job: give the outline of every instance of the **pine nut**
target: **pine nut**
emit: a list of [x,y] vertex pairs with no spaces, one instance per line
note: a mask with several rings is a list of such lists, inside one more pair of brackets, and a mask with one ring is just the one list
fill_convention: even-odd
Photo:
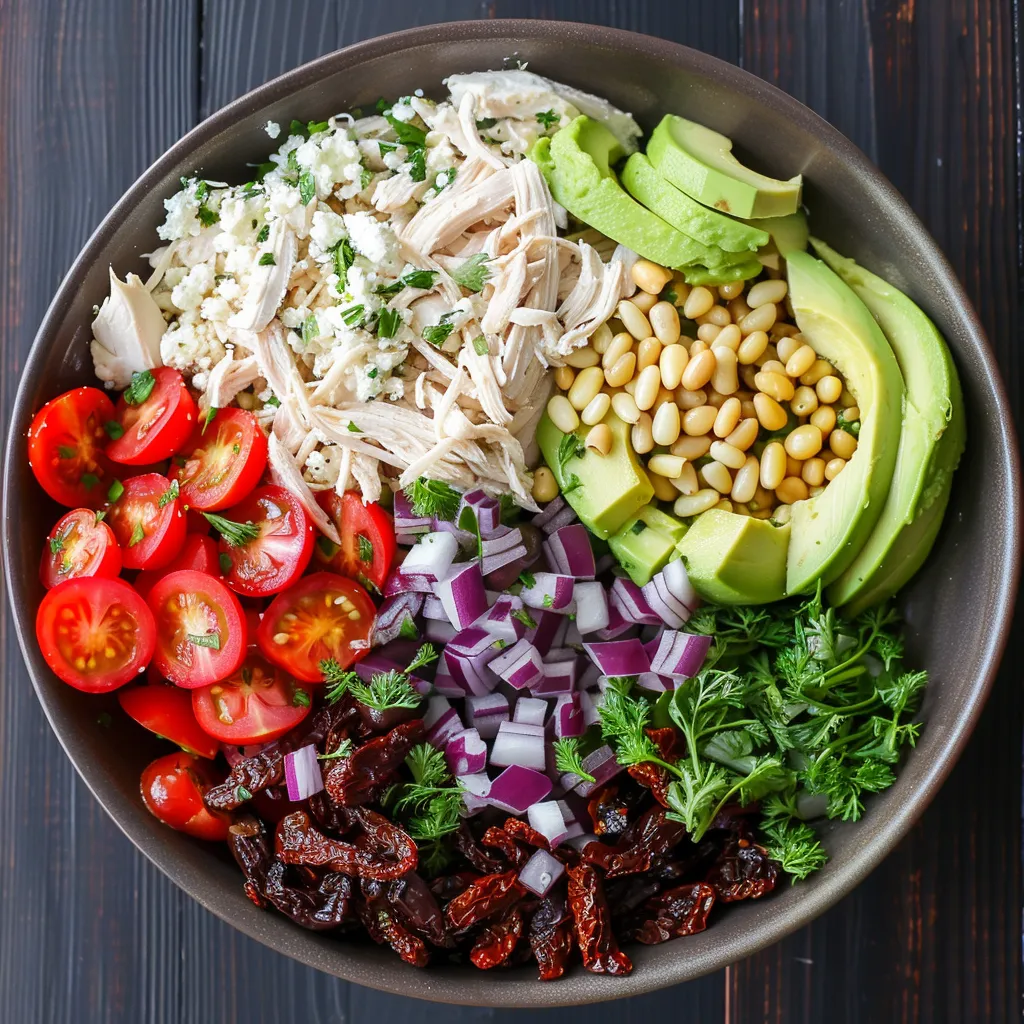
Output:
[[755,394],[753,400],[758,419],[763,427],[770,432],[782,429],[788,421],[788,416],[780,404],[768,394],[760,392]]
[[763,354],[768,346],[768,336],[764,331],[753,332],[743,339],[737,351],[738,361],[744,365],[754,364]]
[[585,443],[587,448],[595,450],[603,456],[608,454],[611,449],[613,438],[610,428],[607,424],[599,423],[591,428],[587,435]]
[[753,445],[757,438],[759,431],[759,420],[754,416],[743,418],[738,425],[725,439],[727,443],[744,452]]
[[699,325],[697,332],[697,340],[706,344],[712,344],[721,332],[722,328],[715,324],[708,323]]
[[603,392],[596,395],[583,410],[581,414],[581,419],[584,424],[591,426],[598,424],[605,418],[611,405],[612,399],[608,394]]
[[637,350],[637,367],[639,371],[643,371],[647,367],[656,364],[659,360],[662,347],[661,342],[656,338],[652,337],[639,342]]
[[[770,331],[771,339],[774,342],[787,337],[796,337],[802,339],[798,328],[792,324],[779,322],[777,321]],[[786,315],[784,307],[779,307],[779,316]]]
[[690,293],[691,288],[685,281],[679,272],[674,272],[672,282],[672,289],[675,293],[675,297],[673,303],[678,310],[682,309]]
[[712,461],[701,468],[698,474],[703,481],[721,494],[729,494],[733,483],[732,476],[727,467],[716,461]]
[[684,495],[694,495],[699,489],[699,484],[695,468],[692,463],[684,460],[684,464],[679,476],[672,480],[673,487]]
[[671,479],[678,478],[686,464],[683,459],[672,455],[661,454],[650,457],[647,466],[652,473]]
[[691,357],[682,375],[681,384],[686,390],[695,391],[701,389],[712,379],[716,366],[716,356],[711,350],[703,351],[694,356],[691,349]]
[[655,443],[659,445],[670,446],[679,438],[681,424],[680,411],[674,402],[662,402],[658,407],[653,419],[652,432]]
[[756,493],[760,469],[758,461],[754,456],[748,456],[736,474],[731,492],[732,499],[737,502],[744,503],[751,501]]
[[734,323],[726,326],[722,328],[712,343],[712,348],[725,347],[737,353],[742,341],[742,336],[739,327]]
[[660,501],[674,501],[677,496],[678,492],[674,485],[674,481],[655,473],[651,473],[649,478],[656,498]]
[[702,352],[708,351],[710,347],[710,342],[705,342],[701,339],[697,339],[688,344],[688,351],[691,359]]
[[720,499],[720,495],[718,491],[711,489],[702,489],[691,495],[683,495],[677,499],[673,509],[676,515],[682,518],[687,518],[701,514],[716,505]]
[[819,406],[810,416],[810,422],[819,428],[823,435],[830,434],[835,426],[837,418],[834,408],[828,405]]
[[712,388],[708,392],[707,404],[713,406],[716,410],[721,408],[722,404],[726,401],[726,396],[724,396]]
[[721,299],[731,300],[740,296],[743,292],[746,282],[740,280],[726,283],[718,287],[718,293]]
[[832,375],[828,375],[820,379],[815,386],[816,392],[821,402],[830,404],[836,402],[840,398],[843,389],[841,380],[837,377]]
[[763,362],[760,367],[760,372],[769,373],[776,373],[781,376],[785,376],[785,366],[780,360],[774,359],[770,359]]
[[851,423],[859,421],[861,417],[859,406],[850,406],[850,407],[843,409],[843,415],[846,420]]
[[571,405],[578,411],[585,409],[601,390],[605,377],[604,372],[600,367],[595,366],[581,369],[568,392],[567,397]]
[[591,337],[590,342],[593,348],[599,355],[603,355],[607,350],[611,342],[614,335],[607,323],[603,323],[596,329]]
[[712,507],[715,509],[727,512],[733,512],[734,508],[733,504],[730,500],[723,498]]
[[711,379],[711,384],[719,394],[727,396],[733,394],[739,387],[736,353],[731,348],[721,347],[712,349],[716,362],[715,370]]
[[789,337],[782,337],[776,343],[776,347],[779,360],[785,364],[794,353],[803,347],[803,342],[798,339]]
[[762,487],[759,483],[755,490],[754,496],[748,503],[749,507],[752,512],[760,509],[769,508],[774,504],[774,495],[769,491]]
[[660,370],[656,365],[649,365],[637,375],[634,397],[638,408],[642,411],[649,410],[654,406],[661,383]]
[[750,512],[751,517],[760,520],[767,520],[772,518],[772,510],[769,508],[764,508]]
[[813,388],[802,386],[795,390],[793,401],[792,399],[790,406],[794,414],[800,417],[807,416],[814,412],[818,407],[818,398]]
[[681,333],[679,315],[674,305],[670,302],[660,301],[653,306],[648,315],[654,334],[663,345],[673,344],[679,340]]
[[756,387],[762,392],[777,402],[788,402],[793,398],[795,391],[792,381],[783,374],[770,370],[762,370],[755,375]]
[[720,305],[714,305],[704,316],[704,322],[716,325],[720,327],[724,327],[732,322],[732,317],[728,309]]
[[715,298],[711,291],[703,286],[697,286],[691,290],[684,304],[683,311],[685,317],[689,319],[695,319],[707,313],[715,305]]
[[787,476],[776,489],[776,495],[783,504],[790,505],[797,501],[806,500],[809,496],[807,485],[799,477]]
[[738,324],[746,316],[750,313],[752,308],[748,303],[745,297],[741,295],[733,300],[729,301],[727,307],[734,322]]
[[631,424],[635,424],[640,418],[640,412],[633,398],[628,394],[624,393],[620,393],[613,396],[611,400],[612,407],[616,415],[624,422]]
[[624,299],[619,302],[617,308],[617,314],[627,331],[637,340],[642,340],[652,335],[650,324],[645,314],[632,302]]
[[649,293],[657,295],[672,280],[672,271],[647,259],[641,258],[634,263],[631,269],[631,277],[637,287]]
[[609,368],[604,371],[605,379],[610,387],[621,387],[625,385],[632,379],[636,366],[636,355],[630,350],[623,355]]
[[632,350],[634,339],[628,332],[621,332],[613,336],[602,357],[602,365],[606,370],[610,368],[624,355]]
[[690,436],[683,433],[670,449],[671,454],[679,456],[692,462],[702,457],[708,453],[711,441],[707,436]]
[[777,311],[774,303],[766,303],[755,308],[749,313],[745,315],[739,323],[741,330],[745,335],[758,331],[768,331],[774,324],[777,318]]
[[772,520],[781,526],[791,521],[792,510],[790,505],[781,505],[776,507],[771,516]]
[[676,403],[681,410],[686,410],[696,408],[707,404],[707,392],[703,389],[699,389],[695,391],[690,391],[681,387],[675,391],[675,397]]
[[633,396],[635,392],[636,382],[636,378],[631,378],[623,387],[622,389],[631,396]]
[[555,384],[560,390],[567,391],[573,384],[575,377],[575,372],[570,366],[560,366],[554,372],[553,376]]
[[760,467],[760,483],[767,491],[774,491],[786,476],[786,454],[783,444],[777,441],[767,443],[762,453]]
[[553,473],[547,466],[540,466],[535,472],[531,492],[534,499],[539,503],[545,503],[554,499],[559,493],[558,485]]
[[813,366],[817,359],[816,354],[811,346],[804,344],[786,361],[785,370],[790,377],[798,378]]
[[711,430],[719,411],[710,405],[706,405],[686,411],[682,418],[682,428],[684,433],[689,436],[700,436],[705,435]]
[[568,365],[577,368],[584,368],[596,366],[600,361],[600,356],[595,349],[589,346],[585,346],[572,352],[565,358]]
[[799,477],[802,472],[803,465],[802,461],[795,458],[787,453],[786,474],[788,476],[792,476]]
[[662,381],[665,387],[674,391],[680,385],[681,379],[689,358],[686,348],[681,344],[668,344],[662,349],[659,360]]
[[647,315],[652,307],[657,303],[659,297],[655,294],[651,294],[645,291],[639,291],[631,297],[630,301],[643,313]]
[[801,384],[809,386],[813,386],[824,377],[833,374],[834,370],[831,364],[824,360],[819,359],[806,371],[799,378]]
[[555,395],[550,398],[547,405],[547,413],[555,427],[563,433],[569,433],[577,429],[579,425],[579,419],[576,411],[564,395]]
[[752,418],[756,420],[756,409],[751,396],[751,399],[741,399],[741,414],[743,419]]
[[652,431],[652,419],[649,413],[641,412],[637,421],[631,429],[631,443],[634,451],[640,454],[645,454],[651,451],[654,446]]
[[835,479],[846,465],[846,461],[840,458],[834,458],[826,462],[824,474],[826,480],[831,481]]
[[739,398],[731,397],[720,406],[713,427],[713,431],[718,438],[725,438],[735,429],[739,422],[742,410]]
[[747,301],[753,307],[757,307],[767,303],[781,303],[788,293],[788,284],[784,279],[760,281],[751,286],[747,294]]
[[761,356],[755,361],[755,365],[760,369],[766,363],[777,359],[777,351],[774,345],[769,344],[765,349]]
[[712,458],[731,469],[738,470],[744,466],[747,458],[743,452],[724,441],[713,441],[710,447],[710,454]]
[[849,460],[853,455],[857,447],[857,439],[849,433],[840,429],[832,431],[829,437],[829,445],[834,455],[845,460]]
[[816,457],[812,457],[805,462],[800,476],[809,487],[814,487],[821,486],[824,482],[825,478],[824,473],[826,464],[823,459]]

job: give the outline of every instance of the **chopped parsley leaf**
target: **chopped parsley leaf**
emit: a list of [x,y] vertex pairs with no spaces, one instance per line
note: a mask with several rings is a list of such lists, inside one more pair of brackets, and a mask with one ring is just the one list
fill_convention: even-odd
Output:
[[374,550],[372,542],[360,533],[357,537],[359,553],[359,560],[363,562],[372,562],[374,555]]
[[124,487],[120,480],[115,479],[111,484],[108,490],[107,495],[108,501],[111,503],[117,502],[124,492]]
[[269,224],[265,224],[260,230],[256,237],[256,242],[261,244],[267,241],[269,237],[270,228]]
[[110,439],[115,440],[120,439],[125,433],[124,429],[120,423],[115,420],[104,422],[104,429]]
[[399,310],[384,307],[379,311],[378,320],[377,333],[379,338],[393,338],[402,324],[402,318]]
[[187,638],[190,643],[196,646],[217,650],[220,650],[220,637],[217,632],[206,634],[187,634]]
[[481,335],[472,340],[473,348],[477,355],[486,356],[489,354],[489,346],[486,338],[482,335]]
[[409,174],[412,180],[418,182],[424,181],[426,177],[425,148],[421,147],[415,147],[410,149],[409,158],[408,162],[410,166]]
[[149,370],[133,373],[130,383],[122,395],[125,402],[130,405],[139,405],[148,399],[155,386],[155,378]]
[[268,252],[263,254],[259,257],[258,264],[260,266],[276,266],[276,260],[272,252]]
[[178,498],[180,493],[179,484],[177,479],[171,481],[170,487],[162,494],[158,500],[158,507],[163,508],[170,503]]
[[320,335],[320,330],[315,314],[310,314],[303,322],[301,330],[301,336],[303,345],[307,345],[316,340]]
[[458,267],[451,271],[450,275],[455,282],[473,292],[480,292],[490,277],[490,271],[485,265],[491,258],[485,253],[476,253],[467,259]]
[[552,110],[546,111],[538,112],[536,116],[537,121],[547,130],[561,121],[561,115]]
[[145,538],[145,533],[141,523],[137,522],[134,527],[128,544],[129,548],[135,546]]
[[316,196],[316,186],[315,179],[312,173],[307,170],[300,175],[299,181],[300,201],[304,206],[310,203],[312,199]]
[[384,115],[386,119],[393,129],[399,142],[408,146],[415,146],[424,147],[426,140],[426,132],[414,124],[398,119],[389,109]]
[[74,446],[58,445],[58,454],[60,459],[71,459],[76,457],[77,452]]

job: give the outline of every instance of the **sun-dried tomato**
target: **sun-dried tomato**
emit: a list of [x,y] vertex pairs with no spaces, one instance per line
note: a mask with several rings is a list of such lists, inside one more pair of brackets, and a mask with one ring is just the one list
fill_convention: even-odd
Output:
[[644,903],[637,915],[639,923],[627,933],[630,938],[648,945],[657,944],[672,938],[691,935],[704,930],[707,925],[707,919],[715,900],[715,891],[710,885],[700,882],[679,886],[656,895]]
[[263,892],[267,871],[273,857],[266,831],[261,822],[251,815],[243,815],[229,827],[227,840],[229,848],[245,877],[243,889],[247,897],[258,907],[264,909],[266,902]]
[[654,857],[663,855],[680,843],[686,836],[685,826],[667,818],[665,810],[658,805],[646,810],[626,831],[614,847],[598,842],[589,843],[582,852],[583,859],[602,868],[610,878],[647,871]]
[[228,811],[236,809],[251,799],[254,794],[282,781],[284,777],[284,756],[278,744],[274,744],[251,757],[240,761],[231,768],[224,782],[207,790],[204,796],[204,802],[210,811]]
[[[664,807],[669,807],[667,795],[672,776],[666,769],[651,763],[642,763],[628,767],[627,772],[634,780],[649,790],[657,801]],[[658,748],[660,759],[674,765],[681,755],[683,746],[680,734],[673,727],[656,729],[652,728],[645,730]]]
[[464,932],[477,923],[502,912],[522,897],[526,891],[518,881],[516,869],[479,878],[451,901],[445,908],[445,916],[449,926],[459,932]]
[[459,828],[453,835],[455,847],[472,867],[482,874],[487,875],[499,873],[507,867],[505,863],[487,854],[473,836],[467,824],[462,822]]
[[522,866],[528,858],[528,854],[519,846],[504,828],[492,826],[485,831],[480,844],[499,850],[505,857],[509,864],[517,866]]
[[274,907],[300,925],[308,929],[318,931],[336,928],[353,916],[352,881],[346,874],[328,871],[313,889],[287,885],[285,881],[287,868],[281,861],[274,860],[268,871],[264,890],[266,897]]
[[399,724],[421,717],[420,711],[414,708],[407,708],[395,707],[384,709],[375,709],[356,701],[356,706],[363,728],[367,735],[379,734],[389,731]]
[[550,844],[545,836],[520,819],[516,818],[507,818],[503,827],[506,833],[518,842],[522,842],[537,849],[550,850]]
[[744,838],[729,843],[706,877],[707,883],[712,886],[720,902],[733,902],[751,898],[758,898],[773,890],[777,881],[778,869],[764,848]]
[[465,870],[449,875],[436,877],[430,881],[430,888],[435,897],[443,903],[447,902],[464,891],[478,876],[474,870]]
[[618,928],[621,922],[634,920],[634,912],[649,899],[659,893],[664,887],[663,883],[652,877],[651,871],[640,874],[624,876],[606,883],[605,888],[606,898],[610,908],[613,920]]
[[537,962],[540,980],[553,980],[562,977],[572,951],[573,939],[573,928],[572,919],[563,900],[551,897],[542,900],[530,923],[529,940],[533,955]]
[[505,963],[512,954],[521,935],[523,923],[522,916],[516,907],[512,906],[499,918],[488,924],[481,932],[470,953],[471,962],[480,969],[489,969]]
[[386,734],[357,747],[349,757],[334,761],[324,775],[324,785],[332,800],[345,806],[356,806],[370,802],[380,795],[383,789],[395,780],[396,773],[412,747],[423,739],[424,731],[421,718],[398,725]]
[[630,803],[619,797],[619,786],[612,784],[600,788],[588,801],[588,812],[594,827],[594,834],[614,838],[625,832],[629,825]]
[[425,967],[429,961],[429,953],[423,940],[414,935],[397,920],[395,914],[383,898],[373,898],[359,904],[359,917],[372,939],[379,944],[388,944],[406,962],[417,967]]
[[342,836],[347,834],[359,825],[354,809],[345,807],[335,803],[331,800],[325,791],[321,791],[308,798],[307,803],[309,814],[318,827],[336,836]]
[[582,955],[584,967],[591,972],[617,975],[629,973],[632,969],[632,962],[618,947],[611,923],[611,917],[601,881],[595,869],[585,864],[567,866],[568,882],[568,903],[574,919],[576,939]]
[[408,872],[399,879],[386,883],[384,895],[403,925],[436,946],[450,945],[443,913],[434,894],[424,879],[415,872]]

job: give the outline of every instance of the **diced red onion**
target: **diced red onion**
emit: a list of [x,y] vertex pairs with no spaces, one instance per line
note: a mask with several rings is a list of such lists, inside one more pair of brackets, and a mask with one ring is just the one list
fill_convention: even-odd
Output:
[[449,672],[453,679],[464,687],[468,693],[476,695],[485,695],[493,691],[498,684],[498,678],[494,672],[489,669],[487,657],[467,657],[449,647],[445,651]]
[[480,552],[483,557],[502,553],[521,546],[523,542],[521,531],[517,528],[502,527],[486,539],[481,538]]
[[583,642],[583,638],[577,626],[575,616],[566,616],[566,627],[564,635],[560,642],[564,646],[577,648],[581,646]]
[[539,730],[539,735],[521,731],[532,727],[522,726],[515,728],[513,722],[502,722],[491,746],[490,764],[497,766],[508,766],[513,765],[543,771],[545,767],[545,741],[543,730]]
[[533,696],[549,696],[571,692],[575,688],[578,666],[576,652],[561,648],[554,648],[544,660],[544,677],[530,688]]
[[542,545],[549,562],[558,572],[578,579],[587,580],[593,579],[596,574],[596,564],[588,533],[582,524],[577,523],[572,525],[564,526],[551,534]]
[[592,783],[584,781],[577,776],[571,774],[563,778],[563,785],[574,790],[582,796],[588,796],[624,770],[622,765],[617,762],[614,752],[609,746],[603,745],[583,759],[583,769],[596,780]]
[[521,599],[514,595],[504,594],[498,596],[495,602],[488,612],[475,621],[474,625],[487,631],[496,639],[501,639],[512,645],[526,633],[526,627],[520,618],[516,618],[513,613],[521,610],[523,606]]
[[461,776],[485,772],[487,764],[487,747],[476,728],[462,730],[451,737],[446,744],[445,749],[446,762],[452,775]]
[[502,693],[492,693],[480,696],[475,695],[466,697],[467,727],[472,727],[477,729],[482,738],[490,739],[497,735],[500,724],[504,721],[508,721],[510,712],[508,698]]
[[582,833],[565,841],[565,844],[573,848],[578,851],[582,852],[585,847],[591,843],[599,841],[596,835],[588,833]]
[[567,614],[574,610],[573,595],[575,580],[569,575],[541,572],[533,574],[534,586],[524,587],[520,596],[527,607]]
[[556,800],[567,827],[586,824],[592,828],[592,824],[587,807],[587,802],[576,793],[568,792],[564,798]]
[[682,602],[669,592],[662,573],[657,573],[642,589],[642,593],[648,604],[667,626],[674,629],[679,629],[689,619],[691,612]]
[[691,613],[701,606],[701,599],[690,582],[682,559],[679,558],[666,564],[661,573],[669,592],[686,606]]
[[543,528],[556,515],[568,507],[563,495],[558,495],[551,501],[546,504],[542,511],[535,515],[531,521],[533,525],[539,528]]
[[565,617],[542,609],[529,611],[530,616],[537,624],[535,628],[527,630],[526,637],[538,650],[545,657],[552,648],[556,646],[555,642],[558,631],[564,625]]
[[606,553],[598,558],[596,562],[596,575],[600,576],[611,569],[617,564],[617,560],[614,555],[610,553]]
[[578,690],[588,690],[598,688],[600,681],[603,677],[598,667],[592,662],[587,662],[582,672],[578,677],[576,685]]
[[556,701],[553,716],[555,736],[559,739],[569,737],[577,737],[583,735],[586,728],[582,707],[581,694],[572,693],[560,696]]
[[261,752],[277,746],[277,740],[264,744],[259,743],[240,746],[232,744],[221,744],[221,750],[230,768],[241,762]]
[[589,656],[606,676],[634,676],[650,670],[650,662],[642,644],[638,639],[628,639],[588,643],[584,644],[584,648]]
[[444,621],[432,619],[426,619],[425,624],[424,631],[426,639],[435,642],[444,644],[451,640],[457,633],[456,627],[445,619]]
[[434,691],[438,694],[447,697],[465,698],[468,693],[465,687],[451,676],[445,656],[442,652],[438,660],[436,673],[433,684]]
[[388,598],[411,592],[427,594],[433,592],[434,582],[430,577],[403,573],[400,568],[391,572],[385,584],[384,595]]
[[538,896],[544,897],[564,873],[565,869],[562,863],[545,850],[538,849],[530,858],[521,870],[518,876],[518,880],[524,887]]
[[420,540],[408,553],[401,566],[401,572],[408,576],[423,576],[435,582],[445,579],[458,553],[458,543],[455,537],[450,534],[442,532],[432,532],[423,536]]
[[552,782],[542,772],[516,765],[511,765],[492,781],[487,799],[490,805],[515,815],[525,814],[530,806],[543,800],[549,795],[552,789]]
[[654,672],[641,673],[637,678],[637,684],[640,688],[655,692],[663,692],[675,689],[675,683],[673,679],[669,677],[659,675]]
[[456,521],[460,520],[462,510],[467,506],[472,508],[475,514],[481,538],[490,537],[499,529],[501,508],[498,500],[489,496],[480,489],[464,493],[461,501]]
[[546,535],[550,535],[560,529],[576,522],[578,518],[574,510],[570,506],[566,506],[553,515],[541,528]]
[[497,642],[493,635],[479,626],[472,625],[460,630],[447,645],[445,654],[455,653],[473,659],[480,659],[485,664],[497,656],[500,652],[500,647],[494,646]]
[[288,799],[295,802],[307,799],[324,789],[323,779],[317,757],[317,747],[313,744],[308,744],[284,755],[284,769],[288,795]]
[[402,492],[397,492],[394,498],[394,527],[400,543],[414,543],[420,535],[430,532],[432,528],[432,520],[428,517],[421,517],[414,514],[411,503]]
[[374,625],[372,636],[373,647],[380,646],[400,636],[407,622],[414,624],[414,617],[420,613],[424,603],[424,596],[412,591],[385,599],[378,610]]
[[551,800],[531,805],[528,809],[527,816],[529,825],[547,839],[553,849],[568,836],[568,826],[563,816],[563,812],[559,802]]
[[661,625],[662,621],[658,614],[651,608],[644,596],[642,589],[630,579],[626,577],[616,577],[611,586],[609,594],[611,604],[618,609],[624,619],[632,623]]
[[502,724],[499,731],[508,734],[523,735],[527,736],[545,738],[546,732],[544,726],[525,722],[508,721]]
[[423,718],[424,727],[427,741],[442,750],[450,738],[465,729],[457,713],[444,696],[434,696],[429,699]]
[[467,627],[488,610],[488,606],[481,571],[477,561],[455,564],[448,575],[435,586],[435,592],[440,599],[452,624],[460,629]]
[[487,798],[491,787],[491,781],[486,773],[457,776],[457,780],[463,790],[463,801],[465,808],[465,817],[475,814],[489,806]]
[[489,668],[515,689],[521,690],[532,686],[544,676],[544,668],[539,651],[525,638],[519,640],[494,658]]
[[533,698],[520,697],[516,702],[512,719],[513,723],[524,724],[543,727],[547,716],[548,706],[546,701]]
[[708,636],[666,630],[659,639],[656,652],[651,658],[651,669],[660,675],[667,676],[680,681],[691,678],[700,671],[712,643],[712,638]]
[[637,628],[634,624],[623,617],[619,609],[613,604],[609,604],[609,623],[607,627],[596,632],[597,639],[605,641],[619,638]]
[[435,594],[431,594],[425,595],[422,608],[422,614],[424,618],[448,622],[448,617],[440,600]]
[[475,549],[477,545],[477,538],[473,532],[459,528],[455,523],[435,517],[432,522],[432,529],[437,532],[447,533],[454,537],[462,551],[470,551]]
[[378,649],[373,651],[354,665],[354,669],[361,680],[365,683],[370,683],[374,675],[394,671],[401,671],[404,667],[403,663],[387,655]]
[[501,552],[484,556],[481,560],[481,571],[485,576],[518,560],[526,558],[527,552],[526,546],[521,544],[517,546]]
[[607,628],[610,622],[608,598],[603,585],[598,582],[577,582],[574,588],[574,599],[576,603],[576,613],[575,626],[581,636]]

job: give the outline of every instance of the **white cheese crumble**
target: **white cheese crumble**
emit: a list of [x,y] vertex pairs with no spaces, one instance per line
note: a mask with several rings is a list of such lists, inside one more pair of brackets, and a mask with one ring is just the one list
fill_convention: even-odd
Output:
[[272,139],[277,139],[281,132],[281,127],[279,123],[272,121],[268,121],[265,126],[266,134]]

